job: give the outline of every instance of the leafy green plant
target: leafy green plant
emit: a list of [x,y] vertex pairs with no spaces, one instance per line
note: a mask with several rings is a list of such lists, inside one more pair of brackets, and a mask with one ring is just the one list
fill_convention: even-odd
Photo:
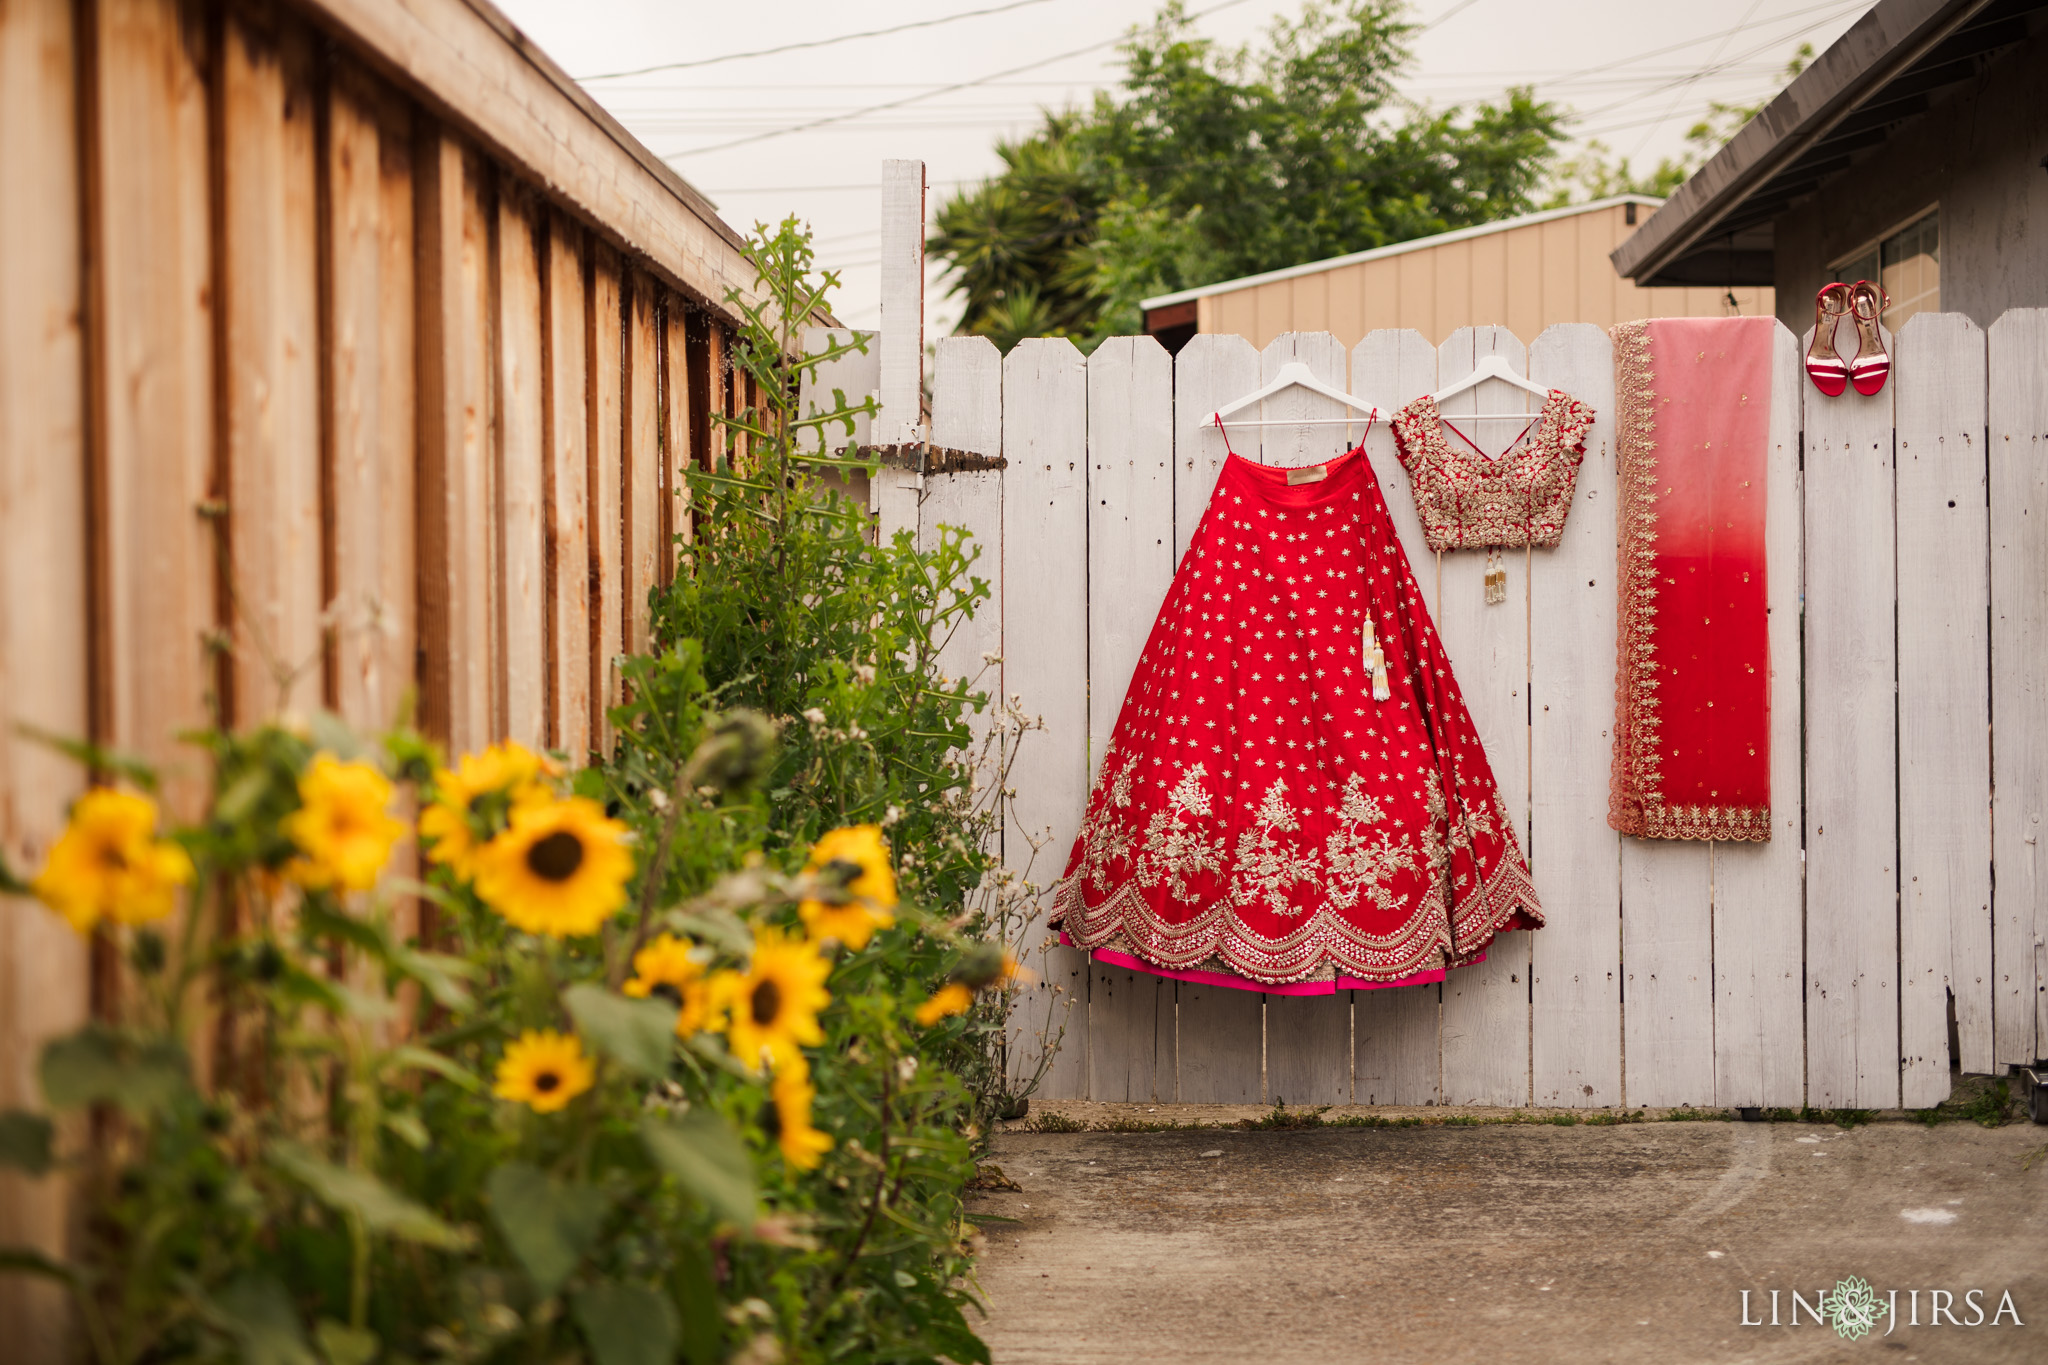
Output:
[[507,742],[448,766],[408,729],[368,739],[331,718],[193,735],[210,762],[211,790],[197,817],[164,829],[147,768],[93,763],[109,784],[86,794],[41,873],[3,889],[35,894],[126,965],[112,1013],[45,1048],[40,1070],[46,1109],[91,1117],[60,1129],[46,1112],[0,1114],[0,1164],[75,1181],[87,1217],[71,1256],[0,1249],[0,1271],[46,1275],[71,1286],[94,1365],[237,1358],[280,1365],[389,1365],[516,1360],[624,1365],[989,1359],[968,1321],[973,1230],[961,1208],[985,1112],[1005,1099],[1000,1023],[1013,972],[985,838],[999,768],[977,773],[961,709],[986,701],[935,670],[942,634],[984,595],[958,535],[933,550],[864,544],[859,517],[793,465],[790,328],[823,298],[802,233],[791,223],[753,243],[771,305],[753,313],[736,354],[770,399],[728,429],[746,452],[698,480],[692,573],[658,600],[659,652],[625,660],[609,761],[580,771]]

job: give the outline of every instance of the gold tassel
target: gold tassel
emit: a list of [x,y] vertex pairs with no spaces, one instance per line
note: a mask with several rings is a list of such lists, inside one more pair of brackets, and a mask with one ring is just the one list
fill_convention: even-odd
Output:
[[1506,601],[1507,593],[1506,589],[1507,575],[1499,550],[1495,548],[1489,550],[1485,578],[1485,599],[1488,604],[1500,604]]
[[1365,620],[1363,634],[1364,643],[1363,662],[1372,679],[1373,695],[1375,702],[1389,700],[1391,695],[1384,651],[1378,640],[1369,613]]

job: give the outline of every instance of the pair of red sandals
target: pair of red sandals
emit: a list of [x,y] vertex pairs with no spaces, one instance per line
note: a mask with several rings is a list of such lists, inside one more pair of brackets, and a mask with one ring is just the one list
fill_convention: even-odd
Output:
[[[1825,396],[1836,397],[1852,385],[1858,393],[1870,397],[1883,389],[1892,366],[1879,329],[1879,319],[1890,301],[1882,287],[1864,279],[1851,284],[1836,282],[1824,286],[1817,294],[1814,336],[1805,359],[1807,373],[1816,388]],[[1844,317],[1854,317],[1859,343],[1857,355],[1845,364],[1836,347],[1836,331]]]

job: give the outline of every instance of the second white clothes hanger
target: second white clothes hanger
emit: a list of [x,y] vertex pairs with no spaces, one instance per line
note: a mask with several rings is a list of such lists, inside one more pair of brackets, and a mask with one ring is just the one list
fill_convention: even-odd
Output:
[[[1445,400],[1472,389],[1484,381],[1495,379],[1503,381],[1514,387],[1547,400],[1550,390],[1519,375],[1498,355],[1488,355],[1479,361],[1471,373],[1432,395],[1432,401],[1440,406]],[[1530,416],[1527,412],[1507,413],[1461,413],[1452,415],[1465,421],[1514,419]]]
[[1257,390],[1221,407],[1212,414],[1199,420],[1197,426],[1222,425],[1234,414],[1261,403],[1288,387],[1299,387],[1345,405],[1358,415],[1339,418],[1263,419],[1228,423],[1241,428],[1294,427],[1335,425],[1352,426],[1362,419],[1372,422],[1384,420],[1387,415],[1375,405],[1364,402],[1318,379],[1304,362],[1295,361],[1284,364],[1272,380]]

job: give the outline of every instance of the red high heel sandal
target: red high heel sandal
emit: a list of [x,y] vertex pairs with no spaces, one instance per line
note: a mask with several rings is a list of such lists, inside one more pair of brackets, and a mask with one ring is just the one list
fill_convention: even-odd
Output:
[[1851,287],[1850,303],[1859,338],[1858,354],[1849,366],[1850,381],[1859,394],[1871,396],[1882,390],[1888,378],[1891,362],[1883,344],[1879,321],[1890,300],[1882,287],[1866,280],[1859,280]]
[[1835,397],[1844,393],[1850,379],[1850,367],[1843,362],[1836,349],[1835,336],[1840,322],[1851,310],[1850,286],[1840,281],[1822,287],[1816,295],[1814,335],[1805,359],[1806,370],[1816,389],[1826,396]]

